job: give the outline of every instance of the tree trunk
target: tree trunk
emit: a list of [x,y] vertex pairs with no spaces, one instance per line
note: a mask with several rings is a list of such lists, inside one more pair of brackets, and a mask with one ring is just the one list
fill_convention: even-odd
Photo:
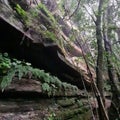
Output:
[[103,4],[103,0],[100,0],[99,3],[98,13],[96,23],[96,35],[98,48],[98,52],[97,63],[96,76],[97,74],[97,85],[100,92],[101,96],[103,99],[104,101],[104,90],[103,87],[104,89],[103,85],[104,81],[103,83],[103,77],[102,76],[103,72],[102,74],[103,68],[103,50],[102,39],[101,24],[102,9]]
[[[106,13],[106,16],[104,14],[103,21],[103,33],[104,41],[105,49],[107,56],[106,54],[107,64],[108,74],[111,85],[112,98],[112,102],[109,112],[109,116],[110,120],[117,119],[119,119],[120,117],[120,113],[119,108],[120,110],[119,106],[120,108],[120,102],[119,98],[120,92],[118,88],[117,81],[117,76],[115,72],[114,67],[110,58],[112,58],[113,57],[112,52],[112,48],[110,43],[111,33],[112,32],[110,28],[109,30],[109,27],[112,23],[112,19],[111,21],[110,16],[112,16],[112,13],[109,11],[110,7],[109,5]],[[107,21],[105,21],[105,16],[106,18],[107,16]],[[106,23],[107,25],[104,24]]]
[[[98,49],[97,64],[96,72],[97,78],[97,86],[103,101],[103,103],[105,103],[104,90],[104,85],[103,76],[102,78],[103,72],[102,73],[103,69],[103,51],[102,38],[101,23],[102,12],[103,4],[103,0],[99,0],[98,13],[96,17],[97,17],[95,24],[96,22],[96,34]],[[100,107],[101,105],[98,101],[99,109],[99,116],[100,120],[105,120],[105,118],[103,114],[102,109]]]

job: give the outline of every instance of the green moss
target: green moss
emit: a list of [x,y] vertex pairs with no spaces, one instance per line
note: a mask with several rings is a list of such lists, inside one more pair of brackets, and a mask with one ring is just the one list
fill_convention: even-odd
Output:
[[[57,116],[57,118],[60,118],[62,120],[69,119],[76,120],[78,119],[75,119],[78,115],[79,117],[82,116],[85,116],[85,114],[88,110],[85,108],[78,108],[71,110],[72,109],[68,110],[67,110],[60,112]],[[82,119],[84,117],[82,117],[81,118],[81,119],[78,120],[84,120]]]
[[20,5],[18,3],[15,8],[16,12],[18,13],[19,17],[20,18],[23,23],[24,21],[25,26],[27,24],[29,17],[28,19],[28,15],[26,11],[22,9]]
[[[46,7],[44,4],[40,3],[37,7],[29,9],[28,11],[23,10],[20,5],[17,4],[15,10],[16,8],[16,11],[20,20],[24,25],[25,28],[31,28],[33,30],[41,36],[41,39],[43,39],[43,42],[56,42],[58,44],[62,47],[64,47],[61,45],[63,45],[60,39],[63,39],[61,38],[57,38],[59,37],[55,34],[57,33],[57,34],[59,33],[55,31],[58,29],[57,24],[57,22],[54,17],[51,13]],[[43,19],[41,20],[45,19],[44,24],[43,21],[40,20]]]
[[66,98],[67,99],[58,100],[57,103],[58,104],[63,107],[65,107],[73,105],[75,103],[75,99],[73,98],[70,99]]
[[89,111],[86,112],[82,114],[73,115],[75,116],[69,119],[70,120],[90,120],[91,118],[92,113]]
[[39,9],[50,19],[53,24],[56,24],[56,20],[55,19],[51,13],[46,7],[44,4],[40,3],[38,6]]
[[35,19],[35,18],[39,16],[39,12],[38,9],[34,8],[32,9],[30,9],[29,14],[30,17]]
[[45,38],[49,38],[51,40],[56,42],[57,40],[56,35],[54,33],[47,30],[47,31],[44,32]]

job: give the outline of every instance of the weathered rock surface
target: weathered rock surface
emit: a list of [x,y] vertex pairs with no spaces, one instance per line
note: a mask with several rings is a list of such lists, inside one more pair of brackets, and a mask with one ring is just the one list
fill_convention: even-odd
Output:
[[[45,34],[44,37],[41,33],[37,32],[41,29],[40,24],[38,21],[41,20],[41,19],[37,18],[32,19],[31,24],[27,29],[29,29],[27,31],[23,28],[25,27],[22,21],[16,17],[17,15],[17,13],[11,8],[7,7],[4,4],[0,3],[0,29],[1,37],[0,46],[0,50],[4,52],[8,52],[11,55],[15,57],[20,59],[24,59],[29,62],[32,63],[33,66],[40,68],[57,76],[62,80],[72,84],[76,85],[80,88],[84,87],[83,86],[81,79],[82,78],[83,78],[87,86],[90,83],[84,79],[84,74],[83,74],[77,70],[77,68],[68,61],[66,60],[65,55],[63,51],[58,44],[55,43],[52,39],[53,38],[45,38]],[[44,19],[42,16],[42,19],[42,20]],[[40,22],[42,22],[43,25],[43,21]],[[33,24],[34,22],[34,26]]]
[[[8,87],[7,86],[3,92],[0,92],[0,96],[3,97],[9,96],[10,97],[21,97],[26,98],[31,96],[32,95],[33,95],[39,98],[39,96],[47,97],[49,96],[48,92],[50,91],[44,91],[42,87],[42,84],[45,84],[43,83],[39,80],[32,79],[26,78],[22,78],[20,81],[18,78],[14,78],[12,81],[12,82]],[[53,88],[57,90],[53,92],[55,93],[53,95],[51,92],[50,97],[67,97],[82,96],[82,92],[75,86],[62,82],[60,86],[61,87]],[[53,87],[55,87],[54,83],[53,85],[52,83]],[[76,87],[76,89],[73,89],[73,87]],[[67,86],[69,87],[66,87]]]
[[[30,62],[33,66],[44,70],[51,73],[53,75],[57,76],[60,80],[64,82],[71,83],[71,89],[58,88],[55,92],[53,96],[49,96],[48,93],[43,91],[42,86],[43,83],[39,80],[24,78],[20,80],[16,78],[12,81],[11,85],[6,88],[3,92],[0,92],[0,120],[45,120],[56,117],[60,120],[81,120],[88,120],[91,116],[91,112],[88,111],[88,105],[84,103],[85,104],[80,104],[79,98],[83,96],[80,90],[74,91],[72,88],[74,84],[80,88],[83,88],[83,84],[81,79],[82,77],[88,87],[90,84],[90,78],[86,78],[86,73],[84,74],[74,65],[70,61],[66,59],[66,56],[62,47],[58,44],[61,38],[67,38],[64,33],[61,35],[56,28],[48,27],[51,25],[50,16],[43,10],[37,11],[38,15],[31,18],[30,11],[32,8],[29,3],[23,5],[22,7],[25,11],[22,13],[29,15],[23,17],[30,17],[26,26],[26,21],[21,18],[15,10],[15,4],[12,4],[12,8],[8,3],[4,4],[3,0],[0,0],[0,33],[1,37],[0,44],[0,52],[6,52],[10,54],[10,56],[23,60]],[[13,3],[20,2],[23,4],[23,0],[19,1],[9,0]],[[48,29],[49,36],[43,33]],[[53,7],[48,8],[52,11]],[[54,39],[58,41],[56,42],[52,39],[56,38]],[[52,33],[53,36],[49,37]]]
[[[68,107],[63,107],[57,103],[57,100],[59,99],[42,99],[42,98],[38,100],[32,99],[26,100],[28,99],[14,99],[0,100],[0,120],[45,120],[43,119],[48,120],[50,118],[55,118],[61,120],[68,120],[66,119],[73,120],[71,119],[80,120],[87,120],[91,117],[91,113],[87,110],[78,107],[80,106],[75,101],[74,105],[72,105]],[[64,98],[62,98],[63,100],[63,102],[65,102]]]
[[60,94],[58,90],[54,96],[55,97],[48,97],[48,94],[44,92],[43,91],[41,85],[42,84],[40,81],[31,79],[25,79],[19,80],[16,78],[15,78],[10,86],[9,86],[2,92],[0,92],[0,120],[45,120],[43,119],[47,120],[50,118],[55,118],[61,120],[74,119],[78,119],[80,118],[82,120],[87,117],[85,116],[87,115],[89,119],[91,117],[91,113],[88,110],[88,105],[86,104],[83,105],[79,103],[79,97],[83,95],[82,94],[79,90],[78,93],[68,90],[64,93],[64,89],[61,89],[61,93]]

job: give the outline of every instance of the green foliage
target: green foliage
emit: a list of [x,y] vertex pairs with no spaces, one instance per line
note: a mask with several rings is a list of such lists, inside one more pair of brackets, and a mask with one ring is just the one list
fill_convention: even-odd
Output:
[[77,103],[79,107],[83,107],[84,106],[83,101],[77,100]]
[[44,70],[41,70],[36,68],[32,68],[30,63],[27,63],[23,61],[20,61],[16,59],[10,59],[7,54],[0,54],[0,72],[1,70],[0,75],[1,76],[0,79],[1,83],[0,84],[1,89],[3,90],[8,86],[9,86],[12,81],[14,77],[18,77],[19,81],[22,77],[29,77],[29,73],[30,73],[32,78],[36,79],[41,81],[42,85],[42,90],[43,92],[48,94],[48,96],[54,96],[58,91],[63,90],[62,88],[64,88],[64,90],[63,92],[67,93],[65,92],[68,90],[72,90],[72,91],[77,93],[78,88],[70,84],[62,82],[56,77],[55,76],[51,76],[49,73],[45,73]]
[[44,83],[43,82],[42,87],[44,91],[49,91],[50,89],[50,87],[48,83]]
[[[6,57],[9,55],[7,53],[4,53],[3,55],[0,53],[0,75],[3,74],[7,73],[7,70],[10,69],[11,66],[11,60],[9,58]],[[4,57],[3,57],[4,56]]]
[[56,20],[55,19],[51,13],[46,7],[44,4],[40,3],[38,6],[39,9],[50,19],[53,24],[56,24]]
[[17,4],[15,8],[17,13],[19,14],[22,19],[26,21],[27,20],[28,20],[27,12],[23,10],[19,4]]
[[47,30],[47,31],[44,32],[45,37],[50,39],[54,41],[58,40],[57,39],[55,34],[54,33]]
[[51,113],[47,118],[46,120],[58,120],[54,117],[56,117],[56,114],[55,113]]
[[48,83],[43,83],[42,85],[42,89],[43,91],[48,93],[48,95],[51,95],[51,88]]
[[3,91],[9,84],[10,86],[11,80],[12,82],[13,77],[17,76],[19,79],[19,80],[23,77],[21,76],[25,76],[27,74],[31,67],[29,65],[31,64],[23,62],[22,62],[15,59],[11,59],[13,60],[9,59],[9,58],[7,54],[8,53],[3,54],[3,56],[0,52],[0,76],[1,76],[0,78],[1,84],[0,86]]
[[39,13],[37,9],[35,8],[30,10],[30,15],[34,18],[39,16]]
[[111,90],[111,86],[109,82],[107,81],[105,81],[104,86],[105,91],[106,91],[110,92]]
[[[21,6],[17,4],[15,10],[16,8],[16,11],[18,14],[22,22],[24,23],[25,27],[29,28],[30,26],[33,30],[34,28],[34,31],[41,32],[39,33],[43,36],[41,37],[45,39],[48,38],[46,39],[50,38],[48,39],[55,42],[57,41],[57,38],[54,32],[55,28],[57,23],[54,17],[51,13],[46,7],[44,4],[40,3],[37,7],[33,8],[28,11],[24,11],[21,7]],[[46,21],[47,21],[51,24],[49,25],[45,25],[45,27],[43,23],[40,22],[42,21],[38,21],[40,18],[41,15],[45,20]]]
[[2,77],[1,86],[2,91],[10,84],[12,80],[15,75],[15,71],[12,69],[10,69],[8,75]]
[[67,83],[63,82],[60,81],[57,77],[53,76],[52,76],[48,73],[46,73],[42,70],[36,69],[32,69],[32,71],[31,71],[33,75],[34,78],[39,79],[41,80],[42,84],[42,88],[43,92],[47,93],[50,97],[51,95],[54,96],[57,92],[58,90],[59,92],[59,89],[65,88],[64,89],[65,94],[67,90],[73,90],[71,91],[75,92],[79,89],[77,87]]

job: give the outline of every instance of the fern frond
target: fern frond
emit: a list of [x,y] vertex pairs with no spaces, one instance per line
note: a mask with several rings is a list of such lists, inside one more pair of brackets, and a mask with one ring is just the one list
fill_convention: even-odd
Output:
[[48,96],[54,96],[57,92],[58,91],[64,92],[66,95],[66,91],[70,90],[71,92],[71,90],[75,92],[76,94],[77,92],[77,87],[67,83],[63,82],[60,81],[57,77],[53,76],[52,77],[49,73],[45,73],[44,70],[36,69],[38,68],[33,68],[29,65],[28,65],[25,63],[21,61],[14,59],[13,58],[13,62],[8,58],[4,58],[4,56],[0,56],[0,65],[4,65],[5,62],[7,66],[8,64],[9,66],[9,70],[8,67],[4,66],[4,70],[6,70],[6,74],[1,74],[1,77],[2,75],[0,82],[1,80],[0,88],[1,86],[2,91],[8,86],[9,86],[12,81],[14,77],[18,77],[19,80],[23,78],[21,77],[25,77],[29,74],[27,73],[31,73],[31,76],[36,79],[37,79],[38,81],[39,79],[42,84],[42,90],[43,92],[48,94]]
[[10,84],[12,80],[15,75],[15,72],[12,68],[8,73],[7,75],[2,77],[1,86],[2,92],[9,84],[10,86]]

